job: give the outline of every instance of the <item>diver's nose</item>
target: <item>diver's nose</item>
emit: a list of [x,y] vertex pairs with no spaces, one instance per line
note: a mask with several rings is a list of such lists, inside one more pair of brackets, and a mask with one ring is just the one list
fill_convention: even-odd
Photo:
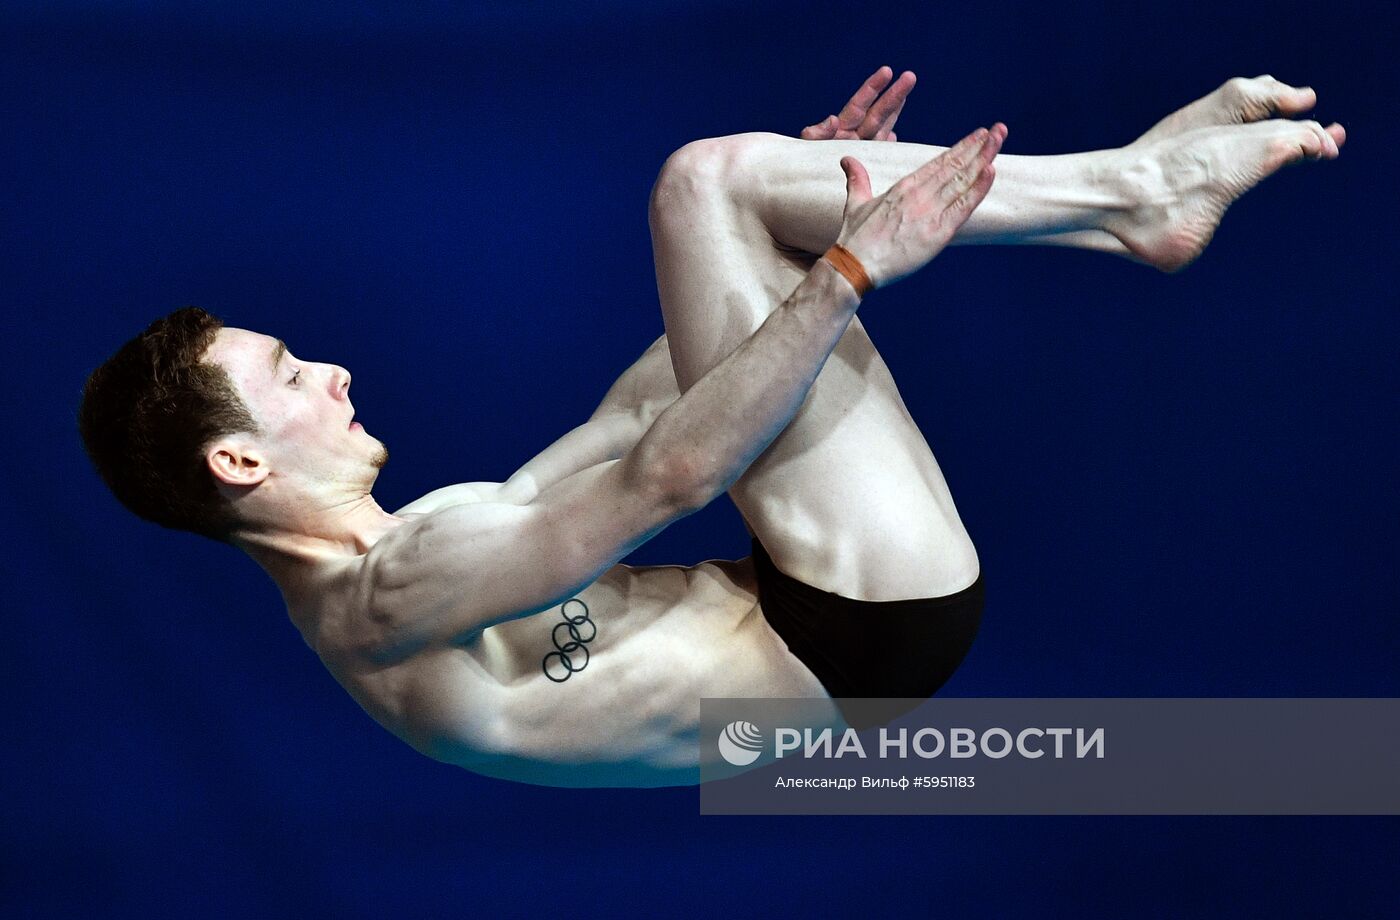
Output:
[[343,399],[347,396],[352,378],[350,372],[344,368],[339,366],[332,366],[331,382],[333,395],[339,399]]

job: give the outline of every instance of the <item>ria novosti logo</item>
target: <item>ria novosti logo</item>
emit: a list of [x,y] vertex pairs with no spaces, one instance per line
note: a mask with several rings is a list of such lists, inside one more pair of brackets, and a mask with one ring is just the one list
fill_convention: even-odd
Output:
[[[1104,759],[1105,728],[1101,726],[1088,731],[1083,727],[1025,727],[1015,733],[1004,727],[994,726],[981,731],[967,727],[921,727],[910,736],[908,727],[881,727],[874,755],[877,759],[947,759],[954,760],[982,757],[996,761],[1014,754],[1021,759],[1033,760],[1048,756],[1052,759]],[[848,726],[838,735],[832,727],[814,728],[779,727],[774,730],[774,758],[792,756],[804,759],[841,759],[849,755],[862,760],[871,756],[856,729]],[[765,744],[761,730],[753,723],[735,719],[718,734],[718,748],[724,760],[737,768],[753,764],[764,751]]]
[[763,743],[761,731],[751,722],[739,720],[729,723],[721,732],[718,739],[718,748],[723,758],[733,766],[740,767],[752,764],[762,753]]

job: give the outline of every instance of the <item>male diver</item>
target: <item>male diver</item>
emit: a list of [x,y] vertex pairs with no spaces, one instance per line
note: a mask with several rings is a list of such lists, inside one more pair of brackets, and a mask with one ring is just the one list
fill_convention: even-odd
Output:
[[[1052,157],[998,156],[1007,128],[978,129],[949,150],[894,141],[893,125],[915,78],[880,68],[842,111],[791,139],[762,133],[699,141],[676,151],[660,171],[649,206],[665,335],[619,378],[593,416],[500,483],[467,483],[436,490],[391,515],[370,494],[387,452],[354,418],[346,369],[303,359],[276,337],[224,326],[195,307],[159,319],[90,376],[78,418],[88,453],[117,497],[140,517],[226,541],[248,553],[279,585],[291,619],[330,671],[375,720],[425,754],[487,775],[557,785],[665,785],[698,780],[701,697],[929,697],[947,679],[972,643],[982,610],[981,568],[935,460],[856,313],[863,296],[919,269],[951,242],[1044,243],[1115,252],[1172,272],[1200,254],[1232,200],[1287,163],[1338,156],[1343,128],[1288,119],[1312,107],[1316,95],[1267,77],[1231,80],[1121,149]],[[752,559],[634,568],[618,561],[665,526],[728,491],[754,535]]]

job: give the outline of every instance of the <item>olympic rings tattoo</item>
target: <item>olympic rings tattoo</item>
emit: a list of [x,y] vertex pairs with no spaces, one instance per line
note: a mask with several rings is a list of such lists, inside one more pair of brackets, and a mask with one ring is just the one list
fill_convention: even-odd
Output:
[[[565,602],[560,609],[563,622],[556,623],[551,631],[551,638],[556,650],[545,655],[542,662],[543,674],[553,682],[562,683],[575,673],[585,669],[590,659],[587,643],[593,641],[597,634],[597,626],[589,617],[589,607],[582,601],[576,598]],[[583,612],[570,615],[570,605],[577,605]],[[560,629],[565,630],[568,639],[560,643]],[[557,665],[551,673],[551,659],[557,659]],[[582,652],[582,661],[578,662],[575,657]],[[587,635],[579,628],[586,626]],[[562,676],[555,676],[560,673],[559,666],[563,669]]]

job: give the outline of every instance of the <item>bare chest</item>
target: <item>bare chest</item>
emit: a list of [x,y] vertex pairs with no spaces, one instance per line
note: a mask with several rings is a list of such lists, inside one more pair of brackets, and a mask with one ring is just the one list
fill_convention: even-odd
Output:
[[553,769],[577,763],[611,763],[624,769],[664,770],[694,765],[701,698],[821,694],[820,686],[772,633],[757,607],[749,564],[719,562],[690,567],[616,567],[577,595],[546,611],[493,626],[467,641],[419,656],[397,668],[361,675],[341,675],[343,684],[380,723],[431,755],[484,772],[553,782]]
[[660,679],[682,684],[701,677],[723,653],[726,639],[753,607],[753,597],[724,572],[707,564],[693,568],[618,566],[584,590],[547,611],[491,627],[461,647],[494,681],[520,689],[530,685],[573,689],[605,679],[619,686]]

